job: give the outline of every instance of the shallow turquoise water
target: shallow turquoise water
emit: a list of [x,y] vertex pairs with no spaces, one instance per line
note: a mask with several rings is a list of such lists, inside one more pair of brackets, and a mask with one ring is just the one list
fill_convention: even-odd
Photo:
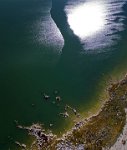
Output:
[[[69,104],[79,110],[80,110],[80,106],[84,105],[84,110],[89,106],[97,92],[98,89],[101,88],[98,84],[104,75],[109,74],[116,67],[121,64],[126,62],[127,54],[127,47],[126,42],[127,38],[126,33],[126,17],[122,22],[124,29],[111,34],[115,36],[119,36],[119,38],[114,39],[116,43],[113,45],[108,44],[104,47],[99,43],[94,41],[96,46],[89,49],[90,39],[80,41],[75,35],[69,36],[64,20],[59,14],[57,19],[60,20],[61,26],[59,31],[57,27],[50,16],[51,2],[50,0],[34,0],[30,1],[12,0],[1,0],[0,5],[0,92],[0,133],[0,149],[5,150],[13,144],[7,137],[10,136],[21,141],[26,137],[25,134],[16,129],[14,124],[14,120],[18,120],[22,125],[30,125],[34,122],[43,122],[47,128],[50,122],[54,124],[54,130],[60,129],[64,121],[58,114],[63,110],[65,104]],[[62,98],[61,106],[59,107],[51,102],[55,101],[54,90],[58,90],[59,94]],[[42,97],[41,92],[48,93],[52,98],[46,103]],[[126,5],[124,5],[123,12],[119,12],[121,16],[126,16]],[[55,7],[58,8],[57,1],[54,1]],[[60,33],[60,31],[64,34],[64,40]],[[81,45],[86,43],[86,47]],[[65,40],[66,42],[63,48],[64,41]],[[34,108],[31,104],[35,104]],[[119,22],[112,21],[118,24]],[[120,16],[117,12],[116,15]],[[106,40],[104,43],[108,43]],[[109,36],[108,38],[113,38]]]

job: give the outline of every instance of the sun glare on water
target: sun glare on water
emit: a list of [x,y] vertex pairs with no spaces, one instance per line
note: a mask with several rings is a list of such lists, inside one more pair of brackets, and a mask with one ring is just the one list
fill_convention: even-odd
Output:
[[68,22],[70,26],[70,27],[76,35],[82,38],[84,38],[92,35],[102,30],[103,29],[106,22],[105,18],[105,14],[103,5],[99,3],[89,3],[91,2],[84,4],[73,9],[69,12],[67,16],[68,18]]

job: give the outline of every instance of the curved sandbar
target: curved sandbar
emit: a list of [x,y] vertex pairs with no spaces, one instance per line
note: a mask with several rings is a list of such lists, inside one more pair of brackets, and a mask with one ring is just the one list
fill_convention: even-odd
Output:
[[96,115],[95,115],[88,119],[81,120],[81,121],[76,123],[72,129],[63,135],[59,138],[55,135],[52,134],[52,132],[48,133],[44,130],[42,126],[38,124],[33,125],[30,127],[25,127],[19,126],[17,127],[25,129],[28,131],[29,135],[31,135],[35,137],[34,145],[35,149],[40,150],[47,150],[45,149],[52,150],[64,150],[69,148],[69,150],[76,150],[80,149],[89,150],[101,150],[104,148],[108,149],[107,148],[112,146],[122,131],[126,121],[126,117],[125,108],[127,104],[127,74],[124,79],[116,83],[111,84],[107,91],[109,95],[109,99],[107,100],[106,101],[100,112]]

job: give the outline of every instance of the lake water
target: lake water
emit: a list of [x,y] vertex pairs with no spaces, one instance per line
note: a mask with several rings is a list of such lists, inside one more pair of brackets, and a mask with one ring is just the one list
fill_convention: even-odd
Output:
[[[59,131],[64,131],[65,126],[65,119],[60,117],[58,114],[64,111],[64,106],[68,104],[80,111],[87,111],[91,106],[91,104],[95,104],[103,85],[101,83],[104,76],[111,75],[113,71],[119,72],[126,69],[127,65],[127,18],[126,20],[127,12],[126,0],[108,0],[110,1],[102,0],[97,2],[97,5],[103,6],[103,12],[104,22],[103,27],[95,32],[89,34],[88,30],[82,29],[79,33],[76,26],[72,26],[78,22],[69,22],[69,15],[74,14],[76,7],[80,7],[87,3],[87,10],[91,9],[91,4],[95,9],[96,0],[86,0],[65,0],[61,2],[58,0],[53,0],[53,8],[51,0],[1,0],[0,3],[0,134],[0,150],[6,150],[14,144],[7,136],[12,136],[14,140],[25,141],[27,137],[25,133],[20,131],[15,127],[14,120],[18,120],[20,124],[26,125],[30,125],[37,122],[44,123],[46,128],[48,128],[50,123],[55,124],[52,128],[55,133]],[[59,104],[54,104],[55,98],[54,91],[57,90],[62,99]],[[45,93],[51,96],[50,100],[45,101],[40,93]],[[95,27],[98,20],[95,19],[95,25],[91,28]],[[52,6],[52,18],[50,12]],[[85,16],[84,18],[80,18],[80,20],[85,20]],[[93,15],[88,10],[88,14]],[[81,36],[79,34],[85,31]],[[87,28],[89,24],[86,27],[84,23],[84,27]],[[66,125],[70,122],[66,121]],[[90,16],[89,19],[85,21],[89,22]],[[32,104],[36,105],[33,108]]]

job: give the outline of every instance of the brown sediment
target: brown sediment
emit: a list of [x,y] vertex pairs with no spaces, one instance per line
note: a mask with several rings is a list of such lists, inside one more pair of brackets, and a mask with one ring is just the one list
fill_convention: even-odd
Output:
[[110,150],[126,150],[127,146],[127,108],[125,109],[126,115],[126,123],[122,132],[113,145],[114,146],[111,146]]
[[[38,150],[60,150],[69,149],[67,148],[74,150],[82,149],[89,150],[101,150],[106,147],[110,147],[116,140],[122,131],[126,121],[126,117],[125,108],[127,103],[126,98],[127,100],[127,76],[126,74],[125,78],[120,81],[116,83],[112,83],[108,89],[107,90],[109,97],[109,99],[105,101],[105,103],[98,114],[91,117],[92,118],[82,120],[76,123],[72,129],[65,134],[60,138],[52,134],[41,133],[44,134],[43,139],[46,135],[48,140],[43,140],[35,134],[32,134],[29,129],[29,134],[34,136],[36,140],[40,139],[40,141],[35,143]],[[38,144],[41,140],[41,147],[39,147]],[[46,146],[46,147],[43,146],[47,145]],[[47,142],[50,141],[49,143]]]

